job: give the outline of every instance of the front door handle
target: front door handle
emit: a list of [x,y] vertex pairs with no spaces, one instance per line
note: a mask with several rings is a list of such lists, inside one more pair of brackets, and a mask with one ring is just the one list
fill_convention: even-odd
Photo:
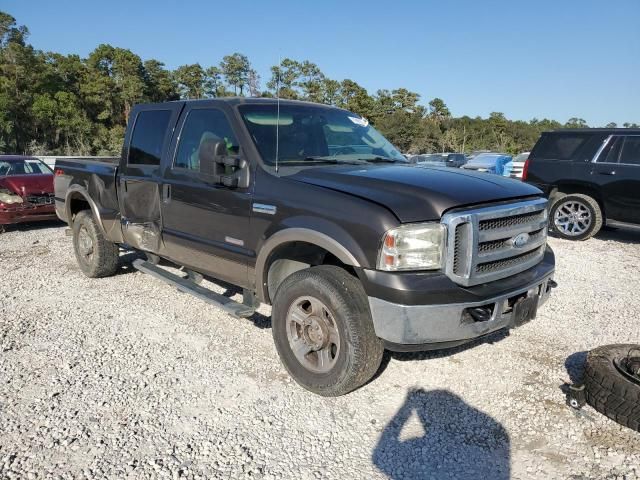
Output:
[[597,172],[602,175],[607,175],[611,176],[616,174],[615,170],[613,171],[603,171]]
[[171,199],[171,184],[163,184],[162,188],[163,196],[163,202],[166,203],[170,203]]

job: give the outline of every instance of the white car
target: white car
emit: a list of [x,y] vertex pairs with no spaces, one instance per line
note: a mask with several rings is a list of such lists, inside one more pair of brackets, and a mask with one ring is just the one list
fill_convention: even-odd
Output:
[[513,166],[510,175],[513,179],[514,178],[522,179],[523,171],[525,163],[529,156],[531,152],[522,152],[513,158]]

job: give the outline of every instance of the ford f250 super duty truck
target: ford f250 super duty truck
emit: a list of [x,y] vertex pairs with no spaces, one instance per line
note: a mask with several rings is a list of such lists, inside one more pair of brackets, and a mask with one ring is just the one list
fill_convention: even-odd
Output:
[[[103,277],[116,273],[120,249],[134,249],[147,254],[134,262],[135,267],[240,317],[251,316],[260,303],[272,304],[272,333],[282,363],[299,385],[326,397],[344,394],[366,383],[379,367],[384,349],[403,351],[452,347],[500,329],[514,327],[532,319],[553,288],[554,254],[547,244],[547,202],[538,189],[518,181],[465,171],[411,164],[362,117],[341,109],[304,102],[236,98],[139,105],[132,110],[119,163],[75,159],[58,161],[55,170],[55,196],[57,215],[71,226],[75,253],[80,268],[88,277]],[[244,291],[242,303],[219,295],[198,283],[204,276],[236,285]],[[183,268],[183,277],[158,265],[165,261]]]

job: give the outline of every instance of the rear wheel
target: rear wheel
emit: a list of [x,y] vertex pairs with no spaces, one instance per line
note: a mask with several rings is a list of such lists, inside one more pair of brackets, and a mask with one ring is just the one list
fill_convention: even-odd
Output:
[[373,376],[380,365],[384,348],[382,342],[375,334],[366,295],[359,281],[341,268],[334,266],[319,266],[299,271],[286,278],[278,289],[274,301],[272,317],[272,329],[276,347],[283,364],[295,381],[306,389],[323,396],[337,396],[345,394],[361,386]]
[[550,215],[550,227],[556,235],[562,238],[570,240],[585,240],[595,235],[602,227],[603,222],[602,213],[599,205],[596,200],[587,195],[581,194],[568,194],[556,198],[551,208]]
[[86,276],[92,278],[99,278],[113,275],[117,271],[119,258],[119,249],[118,245],[107,240],[100,229],[90,211],[85,210],[78,213],[73,220],[73,242],[75,254],[79,267]]

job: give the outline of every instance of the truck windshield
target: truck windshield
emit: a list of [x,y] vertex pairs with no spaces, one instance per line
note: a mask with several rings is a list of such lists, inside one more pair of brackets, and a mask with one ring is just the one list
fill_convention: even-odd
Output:
[[[320,106],[281,104],[278,118],[277,104],[243,105],[239,107],[240,112],[252,138],[265,163],[275,165],[277,149],[279,165],[293,164],[350,163],[383,162],[407,162],[406,158],[387,140],[364,119],[357,115],[337,108]],[[278,129],[278,146],[276,149],[276,125]]]

